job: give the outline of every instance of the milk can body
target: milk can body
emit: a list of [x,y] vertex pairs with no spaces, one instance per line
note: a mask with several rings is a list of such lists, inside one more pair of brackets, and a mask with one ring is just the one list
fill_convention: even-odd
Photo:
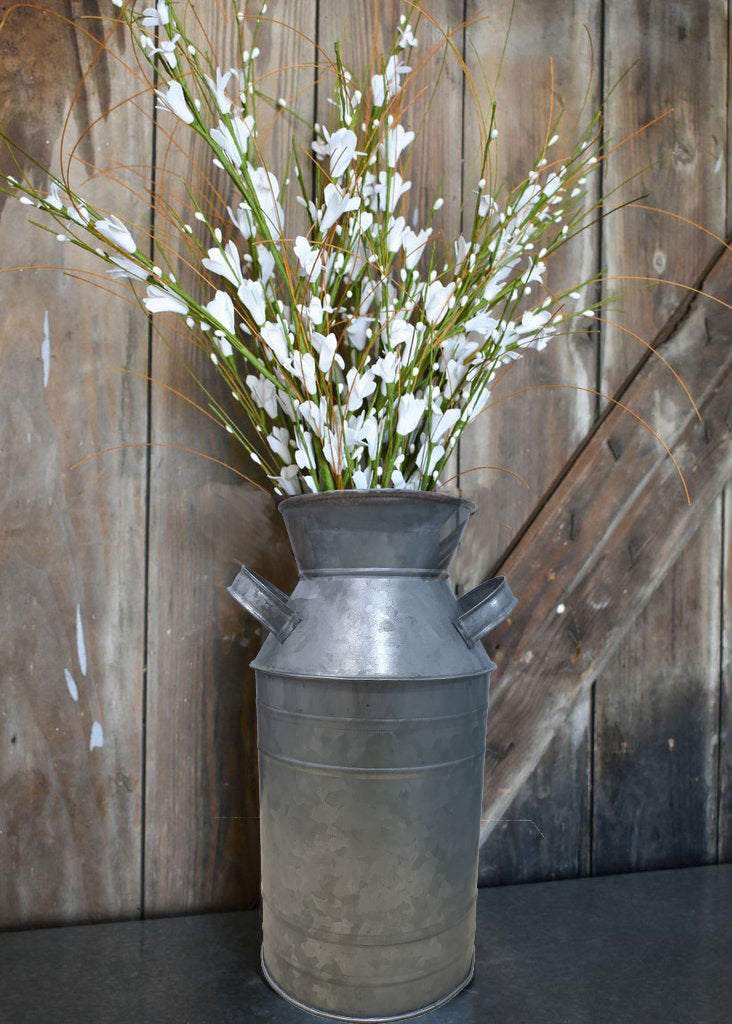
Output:
[[462,499],[428,493],[368,491],[293,497],[280,504],[298,565],[300,580],[289,598],[244,568],[230,591],[272,630],[255,661],[260,784],[263,924],[262,966],[269,983],[294,1004],[340,1020],[392,1020],[413,1016],[448,1000],[469,981],[473,973],[477,871],[489,677],[493,665],[477,639],[515,604],[504,580],[492,581],[458,601],[447,579],[448,567],[474,506]]

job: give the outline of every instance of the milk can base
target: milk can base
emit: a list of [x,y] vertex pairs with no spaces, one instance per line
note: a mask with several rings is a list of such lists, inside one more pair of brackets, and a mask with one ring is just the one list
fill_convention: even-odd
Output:
[[345,1024],[387,1024],[387,1022],[407,1020],[426,1014],[444,1005],[461,992],[472,980],[475,970],[475,951],[468,974],[460,984],[448,994],[438,1000],[420,1008],[398,1016],[380,1017],[355,1017],[338,1015],[313,1007],[294,998],[284,991],[272,977],[266,965],[264,958],[264,949],[262,945],[261,952],[261,966],[266,981],[274,991],[288,1002],[298,1008],[325,1019],[345,1022]]

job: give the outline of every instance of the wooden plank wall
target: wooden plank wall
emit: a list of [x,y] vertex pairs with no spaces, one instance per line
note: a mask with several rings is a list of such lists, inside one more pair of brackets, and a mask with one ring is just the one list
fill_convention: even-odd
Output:
[[[71,471],[76,458],[100,448],[137,442],[176,443],[248,469],[225,434],[145,374],[196,397],[184,366],[189,353],[167,324],[165,338],[152,337],[140,312],[53,270],[1,274],[0,456],[4,486],[0,495],[0,928],[246,907],[259,899],[256,742],[250,661],[262,637],[224,592],[240,561],[289,590],[295,570],[271,499],[209,462],[168,448],[128,448]],[[487,823],[479,876],[486,885],[729,859],[732,848],[729,488],[712,509],[590,691],[578,699],[531,776],[518,786],[501,821]],[[550,56],[554,57],[554,100],[568,141],[583,105],[591,112],[608,93],[604,135],[610,146],[670,106],[674,113],[611,156],[595,186],[613,201],[644,193],[646,206],[667,207],[721,235],[731,228],[727,206],[727,9],[723,0],[581,0],[573,4],[517,0],[498,89],[500,168],[508,176],[522,173],[543,140],[550,102]],[[490,573],[536,513],[606,403],[590,391],[546,389],[505,401],[483,415],[466,436],[455,463],[461,491],[479,504],[454,572],[457,587],[468,588]],[[102,22],[85,18],[72,28],[29,11],[16,11],[0,34],[0,121],[37,160],[57,159],[65,110],[95,49]],[[153,126],[152,97],[145,91],[97,124],[78,150],[77,180],[84,180],[87,164],[123,162],[135,193],[123,202],[103,176],[88,188],[145,238],[152,226],[145,202],[154,154],[155,232],[164,241],[167,230],[160,197],[183,203],[179,174],[194,160],[193,185],[206,205],[219,185],[204,154],[166,120]],[[327,118],[328,69],[313,67],[317,49],[342,40],[346,59],[364,68],[375,40],[389,42],[401,8],[396,3],[272,0],[272,26],[260,44],[262,69],[282,68],[266,86],[307,117]],[[475,188],[476,117],[454,57],[441,62],[440,31],[423,17],[415,59],[415,90],[439,80],[438,101],[418,97],[411,120],[421,127],[413,155],[414,201],[440,190],[446,201],[436,224],[449,238],[460,226],[462,200]],[[720,243],[677,220],[635,208],[596,225],[551,272],[551,285],[605,267],[610,275],[659,276],[694,285]],[[502,386],[504,393],[535,384],[573,384],[614,394],[637,364],[643,349],[617,326],[605,324],[563,339],[518,365]],[[461,52],[483,101],[489,101],[512,1],[431,0],[425,6]],[[682,299],[682,289],[619,281],[607,291],[624,290],[607,317],[651,340]],[[70,138],[131,93],[131,74],[113,56],[102,54],[75,102]],[[5,268],[27,264],[79,266],[78,258],[25,228],[24,209],[10,202],[0,209]],[[196,9],[224,65],[234,55],[232,26],[212,0],[201,0]],[[290,131],[279,114],[261,132],[267,159],[277,166],[289,146]],[[503,464],[526,477],[528,491],[504,474],[472,467]],[[76,5],[53,0],[51,11],[78,18]],[[110,47],[125,62],[131,57],[121,34]],[[295,235],[300,212],[290,204],[286,234]],[[89,749],[94,721],[103,729],[103,745]],[[93,2],[85,14],[111,14]]]

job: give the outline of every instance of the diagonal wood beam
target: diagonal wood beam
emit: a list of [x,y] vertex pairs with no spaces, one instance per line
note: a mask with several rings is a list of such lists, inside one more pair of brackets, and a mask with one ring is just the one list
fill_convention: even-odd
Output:
[[[630,415],[615,405],[600,422],[530,526],[500,565],[520,601],[514,614],[492,635],[489,650],[498,666],[489,709],[482,840],[488,836],[538,762],[580,693],[594,680],[732,474],[732,348],[729,309],[697,295],[659,336],[655,346],[683,378],[699,407],[703,421],[698,420],[685,394],[659,359],[650,356],[624,386],[620,401],[645,418],[671,448],[688,482],[692,503],[688,506],[677,471],[661,445]],[[732,305],[732,259],[725,250],[705,278],[702,290]]]

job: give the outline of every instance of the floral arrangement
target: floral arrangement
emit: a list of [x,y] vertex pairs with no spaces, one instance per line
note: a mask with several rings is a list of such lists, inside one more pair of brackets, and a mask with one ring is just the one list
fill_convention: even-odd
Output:
[[[557,295],[544,289],[548,258],[588,223],[587,176],[598,163],[600,115],[594,116],[565,159],[549,159],[558,139],[554,126],[524,179],[511,187],[494,183],[493,143],[497,136],[495,104],[483,128],[481,174],[463,212],[467,227],[445,251],[430,224],[443,199],[435,197],[420,223],[407,210],[411,185],[405,167],[415,135],[403,113],[403,85],[411,71],[410,56],[418,45],[417,20],[403,16],[393,46],[363,82],[334,54],[333,125],[313,124],[312,155],[293,148],[290,175],[265,167],[258,142],[257,38],[268,8],[264,3],[250,28],[238,12],[240,65],[222,69],[212,55],[192,45],[174,2],[163,0],[139,12],[117,0],[118,15],[150,70],[161,118],[177,119],[208,145],[214,165],[226,174],[234,198],[215,222],[188,193],[205,240],[175,211],[168,210],[189,263],[198,269],[206,294],[201,299],[188,292],[172,271],[169,248],[156,245],[154,260],[117,216],[96,209],[58,177],[51,176],[48,194],[37,191],[27,179],[7,178],[7,191],[53,218],[56,238],[98,255],[114,278],[128,278],[150,315],[175,314],[207,352],[233,399],[231,411],[209,397],[210,411],[263,468],[277,495],[348,488],[434,488],[464,429],[485,407],[501,368],[570,329],[574,318],[595,313],[579,300],[587,281]],[[289,188],[296,188],[310,226],[305,234],[288,237],[283,202]]]

